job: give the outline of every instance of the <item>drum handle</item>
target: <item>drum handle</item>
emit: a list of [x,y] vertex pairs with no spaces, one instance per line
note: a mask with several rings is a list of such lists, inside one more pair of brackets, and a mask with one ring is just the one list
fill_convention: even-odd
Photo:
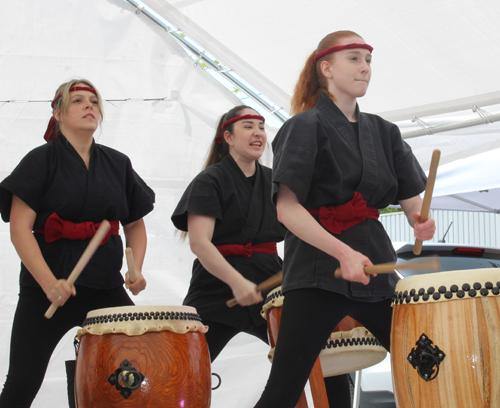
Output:
[[[441,152],[437,149],[433,151],[429,172],[429,173],[422,205],[420,215],[419,222],[425,222],[428,218],[432,196],[433,191]],[[422,248],[422,241],[416,238],[413,251],[414,255],[420,255]]]
[[218,384],[214,387],[210,388],[213,390],[214,390],[218,389],[221,385],[222,380],[221,379],[220,375],[216,373],[212,373],[212,376],[215,376],[218,380]]
[[[110,224],[107,220],[103,220],[101,224],[95,234],[90,241],[87,247],[72,271],[67,280],[68,286],[73,286],[73,285],[105,237],[108,233],[110,229]],[[59,306],[57,302],[53,302],[46,312],[45,314],[45,318],[50,319],[53,315]]]
[[129,275],[130,281],[131,283],[135,282],[137,278],[136,275],[134,259],[132,248],[128,247],[127,247],[125,251],[126,255],[127,264]]
[[[256,287],[256,292],[264,291],[268,290],[273,289],[278,286],[282,283],[282,279],[283,273],[279,272],[261,283]],[[234,298],[230,300],[226,302],[226,303],[228,307],[232,307],[238,304],[238,302]]]
[[[440,268],[440,262],[438,257],[433,257],[431,258],[423,258],[419,260],[402,264],[390,263],[386,263],[364,267],[364,272],[367,274],[381,274],[394,273],[397,268],[397,270],[406,269],[417,268],[423,270],[431,270],[438,271]],[[334,275],[337,278],[342,278],[342,272],[340,268],[337,268]]]

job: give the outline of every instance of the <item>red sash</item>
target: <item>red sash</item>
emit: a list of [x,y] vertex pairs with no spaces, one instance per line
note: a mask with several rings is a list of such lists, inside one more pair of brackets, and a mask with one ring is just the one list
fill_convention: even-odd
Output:
[[253,253],[258,253],[277,254],[277,247],[276,242],[269,242],[256,245],[249,243],[245,245],[232,244],[224,245],[217,245],[216,247],[219,251],[224,257],[231,256],[243,256],[247,258],[251,257]]
[[318,209],[307,209],[308,212],[314,215],[319,215],[319,221],[327,230],[335,234],[339,234],[353,226],[362,222],[368,218],[377,219],[379,218],[379,213],[378,209],[371,207],[367,207],[367,203],[359,192],[354,192],[352,200],[346,203],[336,207],[321,207]]
[[[78,223],[62,220],[56,213],[52,213],[47,220],[44,228],[33,231],[36,233],[44,233],[46,242],[53,242],[61,238],[73,240],[83,240],[92,238],[95,234],[101,223],[85,222]],[[100,245],[105,244],[113,234],[119,235],[119,221],[110,221],[111,228],[107,235],[104,238]]]

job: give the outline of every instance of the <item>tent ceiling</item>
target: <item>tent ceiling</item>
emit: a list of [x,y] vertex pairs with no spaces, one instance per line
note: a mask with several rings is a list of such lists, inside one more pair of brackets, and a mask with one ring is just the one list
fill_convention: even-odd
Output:
[[305,58],[312,52],[321,38],[328,33],[340,29],[350,29],[359,33],[374,47],[373,74],[369,92],[360,103],[363,110],[380,114],[390,120],[410,119],[412,115],[427,115],[457,110],[474,104],[482,106],[500,103],[500,81],[494,68],[500,64],[500,3],[496,0],[422,0],[417,2],[406,0],[353,0],[349,2],[340,1],[312,0],[305,2],[301,0],[255,0],[244,5],[239,1],[215,0],[144,0],[143,2],[195,40],[281,107],[288,111],[290,96]]

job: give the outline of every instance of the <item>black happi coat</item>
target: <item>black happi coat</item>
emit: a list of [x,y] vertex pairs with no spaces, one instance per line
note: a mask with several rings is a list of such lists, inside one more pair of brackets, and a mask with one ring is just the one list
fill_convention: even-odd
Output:
[[[279,242],[284,239],[285,229],[278,221],[276,209],[271,200],[271,170],[257,163],[254,186],[247,178],[231,156],[227,155],[222,161],[207,168],[196,177],[187,188],[172,216],[173,223],[180,230],[187,231],[187,212],[212,217],[216,219],[212,241],[213,245],[238,244],[251,244],[256,245],[268,242]],[[262,303],[248,307],[228,308],[224,302],[233,297],[230,287],[207,271],[196,258],[193,265],[192,277],[187,295],[183,303],[195,307],[202,318],[226,324],[243,329],[250,324],[262,325],[265,321],[260,315]],[[278,255],[259,253],[253,253],[250,258],[235,256],[226,257],[227,261],[246,278],[258,284],[281,270],[282,262]]]
[[[324,92],[315,107],[293,117],[284,124],[273,141],[274,160],[273,169],[273,195],[274,201],[280,182],[292,190],[305,208],[336,207],[351,200],[355,191],[361,193],[368,206],[380,209],[418,195],[425,189],[426,177],[409,147],[402,139],[397,126],[377,116],[358,112],[359,139],[351,123]],[[283,291],[299,288],[319,288],[343,294],[350,298],[368,301],[379,301],[391,297],[398,278],[393,274],[376,276],[368,286],[334,278],[333,273],[339,265],[338,260],[304,242],[288,231],[285,240],[285,257]],[[394,261],[396,256],[388,235],[379,221],[369,218],[335,237],[366,256],[375,264]]]
[[[13,194],[20,198],[37,214],[33,230],[43,229],[47,218],[55,211],[62,220],[77,223],[88,221],[98,223],[105,219],[112,221],[118,220],[124,225],[136,221],[152,211],[155,197],[154,193],[133,169],[129,158],[120,152],[105,146],[92,143],[89,170],[83,160],[64,136],[60,135],[57,140],[36,148],[27,154],[10,175],[0,183],[0,212],[4,221],[9,222],[12,198]],[[77,280],[76,284],[98,289],[112,289],[120,286],[124,283],[121,271],[123,255],[123,245],[120,235],[112,235],[108,242],[99,247]],[[34,233],[35,237],[45,260],[57,279],[67,278],[90,241],[61,239],[50,243],[45,242],[44,234]],[[36,281],[23,264],[21,268],[20,285],[37,286]]]

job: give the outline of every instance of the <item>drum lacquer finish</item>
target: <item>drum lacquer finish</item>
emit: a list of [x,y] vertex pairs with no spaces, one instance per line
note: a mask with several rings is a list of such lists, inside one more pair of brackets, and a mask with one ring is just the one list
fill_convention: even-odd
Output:
[[405,278],[397,284],[393,306],[393,317],[391,337],[391,359],[395,397],[398,408],[500,408],[500,370],[498,361],[500,354],[500,273],[494,268],[468,271],[446,272]]
[[[335,328],[320,354],[320,359],[324,377],[327,377],[349,373],[361,369],[369,367],[378,363],[386,357],[386,351],[373,335],[357,321],[347,315]],[[272,361],[278,335],[281,310],[284,299],[280,286],[268,294],[265,304],[261,313],[267,320],[268,330],[271,348],[268,358]]]
[[[191,407],[210,408],[211,390],[211,374],[209,353],[201,323],[184,316],[185,320],[172,320],[172,325],[165,317],[165,311],[172,308],[163,309],[165,319],[160,319],[161,311],[154,317],[157,310],[148,306],[149,314],[154,313],[150,320],[146,320],[153,328],[144,326],[140,331],[145,331],[141,334],[129,335],[119,332],[126,322],[114,322],[101,324],[101,334],[91,334],[93,326],[84,326],[84,333],[80,333],[80,342],[76,365],[75,382],[77,408],[111,408],[115,407],[180,408]],[[101,316],[117,314],[125,308],[115,308],[110,314],[108,309],[91,312]],[[175,311],[186,310],[191,315],[193,308],[175,307]],[[137,313],[137,309],[133,308],[126,313]]]

